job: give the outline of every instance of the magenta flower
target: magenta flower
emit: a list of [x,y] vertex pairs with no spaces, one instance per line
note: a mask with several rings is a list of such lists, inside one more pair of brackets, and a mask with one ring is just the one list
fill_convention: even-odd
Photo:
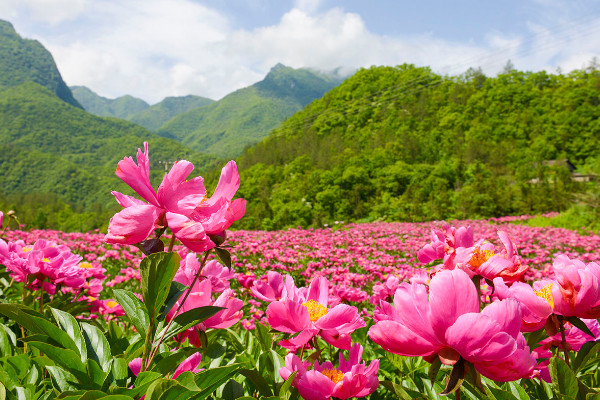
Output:
[[547,319],[553,312],[552,294],[550,290],[543,288],[550,288],[542,282],[534,282],[534,287],[522,282],[515,282],[509,288],[501,277],[493,279],[494,287],[494,296],[501,300],[511,298],[518,299],[522,317],[522,321],[521,332],[532,332],[544,327]]
[[357,343],[350,348],[348,361],[340,353],[339,362],[339,367],[335,368],[332,363],[328,361],[320,365],[316,360],[313,369],[309,370],[310,364],[303,362],[295,355],[291,353],[285,357],[285,367],[280,368],[279,372],[283,379],[287,379],[293,371],[298,371],[292,386],[297,388],[301,396],[306,400],[324,400],[332,398],[347,399],[353,397],[364,397],[369,395],[377,389],[379,382],[377,376],[379,365],[379,360],[372,361],[368,367],[361,361],[363,349],[361,345]]
[[307,291],[298,290],[296,299],[288,299],[272,302],[267,309],[267,319],[272,328],[281,332],[298,335],[280,343],[281,345],[294,351],[309,342],[314,336],[319,335],[329,344],[342,349],[349,349],[351,342],[350,334],[356,330],[366,325],[363,319],[359,316],[357,308],[344,304],[340,304],[328,309],[329,287],[327,278],[318,278],[312,281]]
[[514,298],[493,303],[480,312],[476,288],[466,273],[459,269],[450,271],[441,271],[431,279],[428,296],[426,286],[419,284],[401,284],[395,295],[393,309],[382,310],[378,321],[369,331],[369,337],[387,351],[406,356],[422,356],[428,359],[438,356],[443,364],[454,365],[460,357],[469,362],[483,375],[498,381],[514,380],[531,375],[536,363],[530,353],[523,336],[519,331],[521,324],[521,315],[518,303]]
[[[243,314],[241,310],[243,306],[243,302],[235,297],[235,293],[230,289],[226,289],[218,296],[216,300],[212,300],[212,285],[210,279],[196,282],[190,294],[177,315],[196,308],[206,306],[216,306],[225,308],[198,325],[189,329],[182,334],[182,338],[188,338],[191,344],[197,347],[201,346],[198,330],[205,331],[209,328],[222,329],[230,327],[239,321]],[[166,318],[170,319],[175,316],[175,312],[179,307],[181,299],[176,302]]]
[[144,142],[144,153],[139,148],[137,155],[137,166],[131,157],[127,157],[118,163],[116,174],[146,201],[116,192],[112,192],[118,203],[125,208],[111,219],[105,239],[108,243],[135,244],[144,240],[157,228],[168,226],[179,240],[192,251],[199,252],[215,247],[209,236],[222,234],[233,222],[241,218],[245,212],[245,201],[241,199],[231,201],[239,186],[239,176],[235,162],[231,161],[224,167],[214,195],[207,199],[202,177],[197,177],[185,181],[194,168],[190,162],[184,160],[176,162],[155,192],[150,183],[149,172],[148,143]]
[[420,262],[424,264],[443,258],[443,263],[446,269],[453,269],[454,265],[454,259],[457,248],[468,248],[473,246],[473,229],[469,226],[456,228],[444,223],[443,230],[431,230],[431,242],[418,251],[417,256]]
[[552,294],[554,305],[554,312],[559,315],[595,319],[600,318],[600,266],[596,263],[592,262],[586,265],[582,261],[569,259],[566,255],[560,255],[555,258],[553,265],[555,278],[552,284]]
[[[194,353],[182,362],[176,369],[173,374],[171,378],[175,379],[182,373],[188,371],[195,373],[202,371],[203,369],[197,367],[200,365],[202,357],[201,358],[201,353]],[[135,376],[138,376],[141,370],[142,358],[135,358],[129,363],[129,367]]]
[[263,279],[254,280],[252,287],[250,288],[253,295],[257,298],[264,301],[270,302],[287,299],[289,297],[294,299],[297,291],[293,278],[289,275],[283,276],[279,273],[274,271],[268,271],[266,277],[266,281]]
[[[210,260],[204,267],[201,274],[201,279],[207,279],[211,281],[211,291],[219,294],[230,287],[230,281],[235,275],[230,269],[225,267],[216,260]],[[187,286],[191,285],[200,267],[200,263],[196,253],[189,253],[184,257],[182,253],[180,252],[181,259],[180,266],[174,278],[174,280]]]
[[484,262],[476,268],[476,272],[483,277],[487,279],[492,280],[497,277],[501,277],[505,283],[510,284],[514,282],[522,280],[524,275],[528,271],[528,266],[522,263],[521,259],[517,252],[517,249],[508,236],[505,231],[497,231],[498,235],[505,248],[500,252],[492,255]]

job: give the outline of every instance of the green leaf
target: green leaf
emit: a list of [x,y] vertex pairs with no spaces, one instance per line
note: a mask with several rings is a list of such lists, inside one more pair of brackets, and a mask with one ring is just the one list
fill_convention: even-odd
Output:
[[258,371],[249,369],[240,369],[239,373],[246,377],[255,385],[259,392],[261,396],[268,397],[274,395],[269,385],[264,378]]
[[118,387],[119,386],[124,386],[128,377],[129,371],[128,364],[125,358],[121,357],[114,357],[112,364],[112,373]]
[[431,381],[434,382],[436,381],[438,373],[441,367],[441,361],[439,357],[435,357],[434,361],[432,363],[429,368],[429,371],[428,376]]
[[144,305],[136,295],[129,291],[118,289],[113,289],[114,295],[117,301],[121,306],[131,322],[142,337],[145,337],[149,324],[149,317]]
[[11,356],[13,353],[13,347],[14,349],[16,343],[13,343],[7,332],[4,328],[5,328],[3,324],[0,324],[0,352],[1,356]]
[[458,361],[454,365],[448,378],[446,386],[440,394],[445,395],[452,393],[458,389],[459,389],[464,379],[465,375],[465,361],[461,356]]
[[66,332],[73,341],[78,349],[81,356],[81,361],[84,362],[87,358],[87,354],[86,343],[82,334],[81,329],[75,318],[70,314],[66,312],[53,308],[51,308],[52,313],[59,326]]
[[35,334],[40,334],[47,335],[51,340],[67,349],[71,350],[79,355],[79,351],[74,341],[70,338],[68,334],[49,321],[42,315],[28,307],[21,305],[3,303],[5,304],[0,304],[0,313],[15,321],[20,325]]
[[151,371],[155,371],[160,373],[164,376],[174,373],[178,366],[186,359],[193,354],[197,352],[197,349],[193,348],[183,348],[185,349],[180,349],[174,352],[167,351],[166,357],[164,353],[157,355],[160,356],[164,356],[164,358],[157,362],[152,365]]
[[173,279],[180,265],[180,256],[176,253],[166,253],[155,253],[148,256],[141,261],[140,265],[140,269],[142,289],[142,294],[148,315],[153,319],[159,318],[158,313],[164,304],[168,296]]
[[573,372],[565,362],[560,357],[555,356],[550,359],[549,370],[552,381],[552,385],[555,391],[559,394],[573,399],[577,398],[578,390],[579,390],[577,378]]
[[391,392],[401,400],[423,399],[427,399],[421,393],[411,390],[393,382],[385,380],[387,381],[380,381],[380,384],[386,388],[387,390]]
[[241,364],[232,364],[226,366],[213,368],[202,371],[197,374],[195,381],[199,388],[201,388],[202,392],[199,396],[193,398],[201,399],[206,398],[222,385],[230,378],[242,368],[247,365]]
[[[164,340],[167,340],[176,335],[194,326],[216,314],[218,312],[224,309],[223,307],[209,306],[204,306],[202,307],[198,307],[180,314],[176,316],[168,331],[164,336]],[[166,327],[159,332],[157,336],[161,337]]]
[[28,342],[29,346],[36,348],[43,352],[46,356],[56,363],[64,368],[73,375],[81,382],[85,382],[87,379],[87,367],[81,362],[79,354],[78,354],[71,350],[56,347],[48,343],[33,341],[32,342]]
[[585,367],[590,361],[598,356],[598,352],[600,349],[600,341],[591,341],[585,343],[578,352],[573,363],[573,370],[578,371]]
[[501,389],[490,386],[486,386],[486,392],[488,392],[488,395],[491,400],[521,400],[514,396],[511,392],[505,391]]
[[108,372],[103,371],[96,361],[92,359],[87,359],[86,366],[87,364],[87,374],[89,378],[89,382],[84,382],[88,388],[91,387],[98,389],[101,389],[104,382],[108,375]]
[[147,400],[174,400],[191,398],[195,393],[188,389],[176,380],[166,379],[159,379],[151,384],[146,393],[145,398]]
[[508,382],[508,385],[512,394],[518,399],[521,400],[530,400],[530,397],[522,386],[516,381],[510,381],[512,382]]
[[45,366],[57,387],[62,391],[74,390],[77,388],[73,385],[77,383],[77,378],[72,374],[60,367],[56,366]]
[[297,374],[297,371],[293,371],[281,386],[279,390],[278,396],[282,399],[287,399],[290,391],[290,389]]
[[112,358],[109,344],[106,338],[100,329],[90,324],[82,322],[81,324],[89,358],[93,360],[101,367],[103,371],[108,373],[110,370],[110,363]]
[[225,249],[218,247],[214,248],[220,260],[229,268],[231,268],[231,256],[229,252]]
[[165,305],[162,311],[162,315],[167,315],[173,307],[177,301],[186,290],[186,286],[178,282],[173,281],[169,290],[169,293],[166,300]]
[[273,338],[273,334],[269,333],[269,329],[257,321],[256,325],[256,329],[253,330],[254,335],[256,336],[264,352],[269,352],[272,348]]
[[547,336],[546,333],[546,329],[542,328],[538,330],[533,332],[528,333],[526,337],[527,343],[527,345],[531,348],[535,348],[538,346],[538,342],[540,341]]

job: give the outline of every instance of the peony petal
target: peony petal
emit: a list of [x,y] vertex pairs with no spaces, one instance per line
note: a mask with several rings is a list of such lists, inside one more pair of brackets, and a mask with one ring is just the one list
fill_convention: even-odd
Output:
[[441,348],[438,343],[430,341],[416,334],[400,323],[393,321],[385,320],[387,321],[381,321],[372,326],[368,332],[369,338],[379,345],[385,350],[397,354],[407,356],[425,356],[437,353]]
[[295,333],[311,327],[308,309],[300,303],[289,301],[277,301],[272,303],[267,307],[267,311],[266,313],[268,321],[272,328],[285,333]]
[[108,232],[104,239],[107,243],[130,244],[136,244],[146,239],[153,231],[164,210],[152,205],[133,205],[122,210],[111,218],[108,228]]
[[205,198],[205,189],[202,177],[196,177],[186,182],[185,180],[194,168],[190,162],[183,160],[174,164],[169,173],[165,175],[157,193],[158,199],[161,203],[168,211],[189,216],[195,209]]
[[120,178],[145,200],[158,207],[160,206],[155,192],[151,185],[149,178],[149,168],[148,143],[144,141],[144,153],[142,153],[141,149],[138,149],[137,158],[138,165],[137,166],[131,157],[127,157],[119,162],[116,171],[116,175]]
[[166,215],[167,222],[169,227],[177,238],[188,248],[194,252],[200,253],[216,246],[207,235],[202,224],[192,220],[183,215],[169,212],[167,212]]

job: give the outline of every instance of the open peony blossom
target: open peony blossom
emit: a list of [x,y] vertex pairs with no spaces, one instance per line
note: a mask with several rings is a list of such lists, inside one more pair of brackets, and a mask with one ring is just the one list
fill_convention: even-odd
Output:
[[508,381],[530,376],[536,364],[536,360],[531,355],[523,335],[519,332],[521,325],[521,314],[518,302],[513,299],[494,302],[479,313],[478,295],[474,284],[466,273],[459,269],[449,271],[440,271],[431,280],[428,293],[425,285],[402,283],[394,295],[394,308],[390,304],[379,310],[376,324],[369,331],[369,338],[389,352],[406,356],[422,356],[429,360],[437,356],[444,364],[453,365],[461,358],[473,364],[476,370],[485,376],[497,381]]
[[[195,373],[202,371],[203,369],[197,367],[200,365],[202,358],[201,353],[194,353],[183,361],[175,370],[171,378],[175,379],[182,373],[188,371]],[[135,376],[138,376],[141,371],[142,358],[135,358],[129,363],[129,367]]]
[[110,220],[105,242],[123,244],[136,244],[146,239],[157,228],[168,226],[182,243],[194,252],[202,252],[216,246],[209,236],[219,235],[235,221],[241,218],[245,212],[245,200],[241,199],[231,201],[240,184],[236,163],[232,160],[223,168],[219,182],[212,197],[207,198],[202,176],[185,181],[195,167],[187,160],[177,161],[164,177],[157,191],[152,188],[149,177],[148,143],[144,142],[144,153],[139,148],[137,155],[137,166],[131,157],[126,157],[118,163],[116,174],[146,201],[116,192],[112,192],[118,202],[124,209],[118,213]]
[[351,342],[350,334],[357,329],[366,326],[365,322],[359,315],[357,308],[344,304],[340,304],[328,309],[329,293],[329,285],[326,278],[318,278],[312,281],[307,291],[298,290],[294,298],[289,297],[284,300],[272,302],[267,309],[267,319],[272,328],[281,332],[298,335],[282,342],[280,344],[293,351],[302,347],[311,340],[314,336],[319,335],[329,344],[342,349],[349,349]]
[[293,278],[289,275],[283,276],[279,273],[274,271],[268,271],[266,277],[266,281],[263,279],[254,280],[252,287],[250,288],[253,295],[257,298],[264,301],[270,302],[287,299],[289,294],[293,298],[297,291]]
[[600,317],[600,266],[596,263],[592,262],[586,265],[582,261],[569,259],[566,255],[560,255],[555,258],[553,265],[554,273],[554,280],[549,281],[548,285],[552,285],[552,294],[554,306],[554,313],[565,316],[575,316],[581,318],[591,318],[596,319]]
[[454,269],[454,259],[457,248],[468,248],[473,246],[473,231],[471,227],[462,227],[456,228],[444,223],[443,230],[431,230],[431,242],[418,251],[417,256],[419,261],[424,264],[443,258],[443,264],[446,269]]
[[379,384],[377,374],[379,367],[379,360],[372,361],[368,367],[361,361],[363,350],[362,346],[357,343],[350,348],[347,361],[340,352],[339,361],[339,367],[335,368],[331,362],[327,361],[321,364],[315,361],[314,368],[309,370],[310,364],[302,361],[295,355],[291,353],[285,357],[285,367],[280,368],[279,372],[283,379],[287,379],[293,371],[298,371],[292,385],[297,388],[301,396],[306,400],[325,400],[331,398],[345,399],[353,397],[366,397],[375,391]]

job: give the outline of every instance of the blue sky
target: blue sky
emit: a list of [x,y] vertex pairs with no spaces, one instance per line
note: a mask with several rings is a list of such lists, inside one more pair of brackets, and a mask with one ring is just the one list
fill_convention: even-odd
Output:
[[567,71],[583,67],[595,56],[600,56],[600,2],[589,0],[494,0],[435,1],[369,0],[0,0],[0,18],[10,21],[22,36],[39,40],[51,51],[67,84],[87,86],[101,95],[111,98],[129,94],[153,103],[167,96],[194,94],[217,99],[234,90],[259,81],[278,62],[297,68],[302,67],[330,70],[340,67],[346,73],[373,65],[396,65],[404,62],[431,66],[437,73],[457,75],[472,67],[481,67],[488,76],[498,73],[510,58],[517,69],[530,70]]

